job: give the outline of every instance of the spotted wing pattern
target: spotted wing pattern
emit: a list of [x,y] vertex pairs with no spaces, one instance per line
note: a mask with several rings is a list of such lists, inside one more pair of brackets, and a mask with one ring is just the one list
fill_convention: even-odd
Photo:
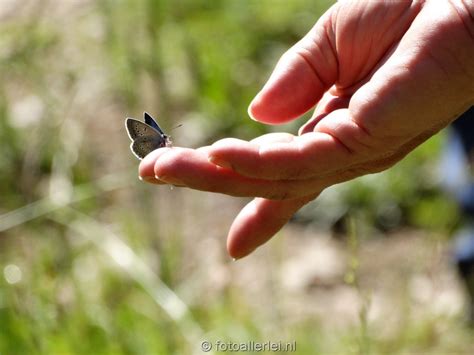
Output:
[[131,143],[130,147],[132,152],[138,159],[142,159],[151,152],[159,148],[166,146],[167,143],[153,137],[139,137]]
[[[168,137],[163,132],[153,118],[147,114],[145,114],[145,119],[147,123],[131,118],[126,118],[126,128],[129,136],[132,141],[130,147],[132,152],[138,159],[142,159],[153,150],[163,147],[169,146],[171,143]],[[149,122],[155,123],[153,125],[147,124]],[[156,125],[157,128],[152,127]]]
[[131,140],[134,140],[140,137],[149,137],[162,136],[162,133],[161,133],[151,126],[141,121],[131,118],[126,118],[126,126],[128,134]]

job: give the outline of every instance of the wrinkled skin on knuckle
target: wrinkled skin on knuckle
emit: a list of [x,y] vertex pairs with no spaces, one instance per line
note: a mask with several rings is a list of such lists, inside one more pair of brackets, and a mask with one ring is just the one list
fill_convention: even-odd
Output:
[[363,164],[357,167],[350,169],[355,173],[357,173],[357,176],[362,176],[362,175],[378,173],[386,170],[392,167],[399,161],[403,158],[396,155],[392,155],[387,157],[380,159],[370,161]]
[[272,191],[268,191],[263,197],[273,200],[285,200],[297,198],[300,198],[307,195],[312,193],[319,192],[319,190],[312,187],[311,180],[297,180],[299,181],[291,180],[285,180],[279,183]]
[[291,197],[289,192],[286,190],[282,189],[278,191],[273,191],[269,193],[269,194],[265,196],[260,196],[271,200],[285,200]]
[[285,179],[292,180],[299,180],[303,178],[315,175],[314,167],[310,166],[300,165],[302,166],[296,166],[292,169],[288,169],[285,174]]

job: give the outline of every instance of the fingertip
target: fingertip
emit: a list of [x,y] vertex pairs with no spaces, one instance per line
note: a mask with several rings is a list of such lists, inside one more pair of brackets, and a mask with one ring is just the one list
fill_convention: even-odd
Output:
[[227,241],[227,250],[230,256],[236,259],[242,258],[250,254],[273,237],[289,220],[294,213],[304,205],[315,198],[320,192],[297,198],[297,199],[277,201],[261,198],[257,198],[253,200],[244,207],[235,219],[230,229]]
[[227,138],[221,139],[215,142],[211,145],[211,150],[218,148],[232,148],[236,146],[240,146],[248,144],[248,141],[247,141],[240,139],[229,137],[231,138]]
[[215,165],[219,166],[223,168],[232,169],[232,165],[227,161],[221,158],[214,156],[209,156],[208,159],[209,162]]
[[249,106],[247,111],[250,118],[255,121],[260,123],[269,124],[280,124],[284,123],[289,119],[284,115],[280,115],[285,113],[281,111],[276,112],[276,108],[272,102],[273,98],[272,94],[268,94],[268,89],[267,91],[268,83],[255,97],[251,102]]
[[143,178],[139,176],[140,181],[143,181],[152,184],[159,185],[163,185],[167,183],[165,182],[160,180],[155,177],[147,176]]
[[146,156],[141,161],[138,168],[139,177],[141,177],[144,181],[148,177],[153,177],[155,176],[154,171],[154,165],[156,161],[164,152],[164,150],[168,150],[170,148],[161,148],[155,150],[151,152]]
[[302,135],[308,133],[313,132],[316,126],[322,119],[328,115],[327,113],[325,113],[318,115],[314,116],[307,122],[301,126],[298,132],[298,135]]
[[161,154],[157,156],[153,163],[153,174],[156,178],[156,176],[166,176],[170,175],[169,170],[176,166],[176,157],[178,157],[180,153],[182,148],[162,148],[167,150]]
[[269,80],[251,102],[248,109],[249,116],[253,119],[260,122],[268,124],[284,124],[299,117],[312,108],[319,100],[327,88],[327,84],[320,80],[319,76],[315,74],[315,70],[298,54],[296,49],[292,49],[286,54],[282,58],[276,67]]
[[258,118],[256,117],[254,113],[254,108],[252,107],[256,104],[253,103],[257,100],[258,94],[257,95],[254,99],[253,99],[248,107],[247,112],[249,117],[253,120],[257,122],[259,122]]
[[260,159],[258,158],[259,145],[251,142],[233,138],[228,138],[216,142],[212,145],[208,155],[208,161],[213,164],[223,168],[230,169],[240,174],[247,176],[253,176],[253,173],[248,174],[249,170],[251,172],[259,168]]
[[208,160],[212,163],[224,167],[229,168],[230,166],[227,160],[232,157],[239,156],[246,153],[250,150],[256,145],[244,140],[233,138],[226,138],[215,142],[211,146],[208,152]]
[[237,260],[247,256],[257,249],[258,245],[254,245],[254,240],[245,237],[245,233],[242,233],[241,229],[245,227],[241,226],[237,226],[233,224],[230,231],[228,236],[226,245],[229,256]]
[[[251,254],[255,249],[248,249],[242,248],[238,245],[234,243],[228,243],[227,245],[227,249],[229,256],[234,260],[232,261],[236,261],[245,257]],[[233,240],[231,239],[230,239],[228,240]]]
[[245,206],[236,217],[229,230],[227,241],[227,249],[228,253],[232,258],[239,259],[246,256],[256,249],[258,245],[255,244],[255,229],[258,228],[258,222],[256,218],[258,214],[258,199],[254,199]]

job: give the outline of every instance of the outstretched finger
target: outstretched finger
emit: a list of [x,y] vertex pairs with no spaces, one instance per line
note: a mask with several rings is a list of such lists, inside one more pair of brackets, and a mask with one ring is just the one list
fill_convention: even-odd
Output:
[[227,248],[230,256],[237,259],[241,258],[249,254],[261,245],[265,243],[275,235],[288,221],[293,215],[297,211],[307,203],[315,198],[318,194],[311,195],[289,200],[279,201],[257,198],[253,200],[243,208],[234,221],[230,230],[227,241]]
[[209,162],[207,153],[208,147],[196,150],[178,147],[174,147],[163,154],[151,155],[142,161],[143,171],[147,171],[152,164],[154,173],[157,179],[166,183],[205,191],[214,192],[243,197],[262,197],[277,200],[281,200],[305,196],[321,186],[326,186],[328,181],[282,180],[268,180],[245,177],[230,169],[220,167]]

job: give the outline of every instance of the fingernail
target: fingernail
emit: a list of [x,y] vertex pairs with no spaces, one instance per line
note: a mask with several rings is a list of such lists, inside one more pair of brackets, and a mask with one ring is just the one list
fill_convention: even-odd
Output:
[[247,112],[250,118],[255,121],[258,122],[258,120],[254,117],[252,112],[251,111],[251,110],[253,103],[258,95],[252,100],[252,101],[248,107]]
[[226,161],[216,157],[212,156],[211,155],[208,159],[209,162],[213,164],[217,165],[224,168],[232,169],[232,167],[230,163]]
[[156,180],[154,177],[150,176],[138,176],[138,177],[140,181],[144,181],[149,183],[153,183],[157,181]]
[[169,184],[178,185],[185,185],[179,179],[167,176],[155,176],[155,178],[161,181],[165,182]]

